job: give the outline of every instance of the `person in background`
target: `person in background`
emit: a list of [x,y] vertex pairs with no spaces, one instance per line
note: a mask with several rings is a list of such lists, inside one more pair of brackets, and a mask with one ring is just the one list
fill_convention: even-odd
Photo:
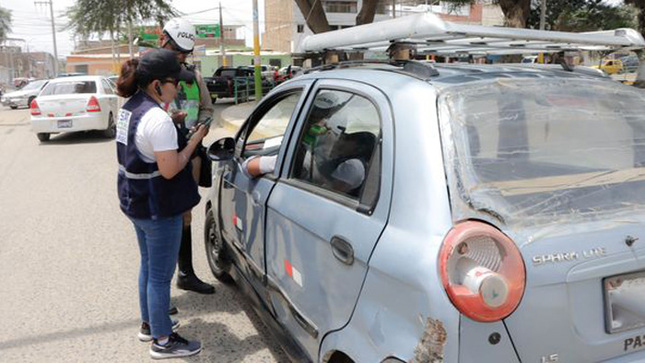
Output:
[[116,140],[118,164],[118,193],[121,209],[134,225],[138,241],[141,258],[139,278],[139,299],[142,322],[138,338],[143,341],[153,340],[150,350],[151,357],[157,359],[187,356],[199,353],[202,348],[200,341],[187,341],[172,330],[179,326],[169,318],[170,284],[174,272],[181,240],[183,214],[198,204],[200,198],[191,171],[190,157],[208,131],[206,127],[200,126],[188,142],[178,137],[177,129],[160,104],[172,101],[176,97],[178,81],[193,77],[180,64],[173,52],[163,49],[156,49],[145,53],[140,60],[132,59],[123,64],[117,84],[117,91],[120,96],[129,99],[119,111]]
[[[195,27],[187,20],[176,18],[170,20],[165,24],[161,40],[161,47],[175,52],[176,56],[182,67],[194,73],[194,79],[187,81],[180,81],[178,95],[169,103],[169,111],[173,120],[180,125],[181,132],[185,134],[197,123],[213,117],[213,108],[208,90],[200,73],[193,66],[186,63],[186,58],[194,49],[194,41],[196,34]],[[178,267],[177,288],[204,294],[211,294],[216,291],[213,286],[204,282],[197,277],[194,270],[192,259],[192,232],[191,228],[192,216],[191,211],[187,211],[184,216],[181,244],[178,261]],[[200,171],[205,158],[205,151],[200,142],[196,153],[191,157],[193,177],[197,183],[200,179]],[[176,307],[170,311],[175,312]]]

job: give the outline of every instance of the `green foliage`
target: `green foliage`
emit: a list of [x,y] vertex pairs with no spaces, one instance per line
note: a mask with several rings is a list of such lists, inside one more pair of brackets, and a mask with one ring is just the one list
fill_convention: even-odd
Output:
[[[547,0],[547,10],[545,20],[547,30],[569,31],[578,32],[620,28],[625,27],[632,28],[636,26],[636,13],[634,8],[627,5],[613,6],[608,4],[603,0]],[[540,21],[540,0],[532,4],[527,26],[538,30]]]
[[125,28],[128,22],[135,24],[139,22],[152,21],[162,24],[165,20],[178,15],[177,10],[166,0],[77,0],[76,4],[66,10],[66,14],[69,19],[66,28],[71,30],[82,36],[86,37],[92,34],[101,34],[107,32],[117,37],[121,30]]
[[4,8],[0,7],[0,41],[3,41],[11,31],[11,26],[12,18],[11,11]]

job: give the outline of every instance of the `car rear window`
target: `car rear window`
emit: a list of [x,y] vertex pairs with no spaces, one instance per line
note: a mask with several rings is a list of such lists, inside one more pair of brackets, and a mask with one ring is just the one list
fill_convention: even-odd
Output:
[[65,82],[61,82],[51,83],[42,91],[41,96],[54,95],[84,94],[93,93],[97,93],[97,87],[95,81],[67,81]]
[[440,97],[440,113],[443,138],[449,142],[444,142],[444,155],[452,190],[453,204],[462,206],[461,210],[478,210],[510,224],[534,224],[539,221],[552,223],[572,218],[582,218],[635,209],[645,209],[645,92],[616,82],[578,79],[498,79],[474,85],[451,87]]

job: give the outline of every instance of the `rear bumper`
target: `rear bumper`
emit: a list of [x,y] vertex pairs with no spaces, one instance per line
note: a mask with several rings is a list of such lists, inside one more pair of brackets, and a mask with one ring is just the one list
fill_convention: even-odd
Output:
[[[31,117],[32,128],[35,133],[51,133],[68,132],[92,130],[105,130],[107,127],[107,117],[104,116],[102,112],[94,114],[88,114],[80,116],[68,117]],[[59,127],[59,121],[63,121],[66,120],[70,120],[72,124],[71,127]]]

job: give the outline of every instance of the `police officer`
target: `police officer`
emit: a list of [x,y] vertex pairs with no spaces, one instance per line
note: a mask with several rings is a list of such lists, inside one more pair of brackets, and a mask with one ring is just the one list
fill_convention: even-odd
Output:
[[183,215],[197,204],[200,199],[197,186],[192,176],[189,159],[207,132],[207,128],[201,125],[187,143],[185,138],[178,137],[177,130],[171,119],[159,104],[174,100],[178,82],[193,77],[178,62],[174,53],[164,49],[155,49],[144,54],[141,60],[133,59],[124,63],[117,84],[118,95],[129,99],[119,111],[116,142],[119,167],[118,176],[118,192],[121,209],[134,225],[141,255],[141,264],[139,276],[139,300],[142,322],[138,338],[143,341],[154,340],[150,348],[150,355],[157,359],[178,357],[196,354],[201,351],[201,342],[189,341],[173,332],[179,325],[169,318],[170,284],[175,268],[181,239]]
[[[186,58],[193,50],[196,33],[195,28],[191,23],[183,19],[176,18],[170,20],[165,24],[161,40],[161,47],[175,52],[178,60],[183,67],[194,73],[194,80],[188,81],[181,81],[178,96],[170,104],[169,111],[174,121],[181,125],[184,134],[198,122],[203,122],[213,116],[213,108],[208,90],[202,76],[193,66],[186,63]],[[191,223],[192,217],[190,211],[185,214],[182,235],[182,239],[178,262],[177,288],[193,291],[204,294],[211,294],[215,292],[214,287],[202,281],[196,276],[192,262],[192,242]],[[200,178],[201,163],[205,160],[205,153],[201,144],[196,153],[191,160],[193,168],[193,178],[198,182]]]

